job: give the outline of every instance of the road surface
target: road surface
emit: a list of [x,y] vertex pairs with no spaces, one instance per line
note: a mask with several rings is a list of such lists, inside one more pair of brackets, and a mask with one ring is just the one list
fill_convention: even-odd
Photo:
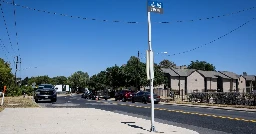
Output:
[[[223,133],[242,134],[256,134],[255,127],[256,129],[256,113],[252,112],[248,112],[227,110],[205,108],[201,108],[181,106],[167,105],[155,104],[155,115],[156,121],[190,129],[204,134],[213,133],[219,134]],[[137,117],[142,118],[150,119],[150,104],[137,103],[114,101],[108,101],[102,100],[98,101],[94,100],[87,100],[78,95],[72,96],[63,96],[59,97],[56,103],[45,102],[41,102],[38,104],[42,107],[50,108],[54,107],[59,108],[94,108],[122,113]]]

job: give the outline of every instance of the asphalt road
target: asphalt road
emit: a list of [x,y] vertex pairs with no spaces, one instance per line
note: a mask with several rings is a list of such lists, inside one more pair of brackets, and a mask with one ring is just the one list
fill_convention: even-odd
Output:
[[[199,108],[182,106],[167,105],[155,104],[155,119],[156,121],[186,128],[191,129],[203,134],[219,134],[223,133],[242,134],[256,134],[256,113],[250,112],[246,112],[226,110],[216,109]],[[38,103],[43,107],[47,107],[52,108],[52,107],[59,108],[71,107],[78,108],[95,108],[110,111],[126,114],[137,117],[143,118],[150,119],[150,104],[134,103],[129,102],[111,101],[100,100],[100,101],[91,100],[87,100],[80,97],[80,95],[76,95],[74,96],[66,96],[58,97],[57,103],[43,102]]]

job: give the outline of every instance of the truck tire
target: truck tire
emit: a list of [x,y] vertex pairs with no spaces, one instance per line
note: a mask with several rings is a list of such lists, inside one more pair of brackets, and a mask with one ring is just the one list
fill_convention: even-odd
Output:
[[132,103],[136,103],[135,102],[134,98],[131,99]]
[[51,102],[56,102],[57,101],[56,97],[55,99],[52,99]]

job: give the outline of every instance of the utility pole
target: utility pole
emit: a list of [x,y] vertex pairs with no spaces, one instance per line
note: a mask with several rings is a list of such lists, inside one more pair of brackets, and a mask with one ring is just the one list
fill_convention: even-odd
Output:
[[21,57],[19,62],[20,64],[20,70],[19,68],[20,72],[20,86],[22,84],[21,73]]
[[137,91],[140,90],[140,83],[139,79],[140,81],[139,76],[139,66],[140,60],[139,56],[139,52],[138,50],[138,56],[137,65],[137,69],[136,73],[137,71],[137,76],[136,83]]
[[18,56],[16,56],[16,60],[15,64],[16,68],[15,73],[15,83],[17,86],[17,75],[18,67],[18,63],[22,64],[21,63],[21,60],[20,62]]
[[154,85],[153,87],[154,73],[154,65],[153,54],[151,42],[151,19],[150,14],[151,12],[163,14],[163,4],[162,2],[150,1],[147,0],[147,8],[148,26],[148,42],[147,59],[147,68],[146,66],[147,74],[147,79],[150,80],[150,90],[151,108],[151,132],[156,132],[154,124],[154,100],[153,93]]

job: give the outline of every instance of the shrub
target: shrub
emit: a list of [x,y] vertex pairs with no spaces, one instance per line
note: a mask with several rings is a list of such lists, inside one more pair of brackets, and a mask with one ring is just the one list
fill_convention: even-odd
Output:
[[11,85],[10,87],[7,87],[6,94],[6,96],[10,96],[15,97],[13,96],[18,96],[22,95],[22,92],[19,87],[15,85]]

